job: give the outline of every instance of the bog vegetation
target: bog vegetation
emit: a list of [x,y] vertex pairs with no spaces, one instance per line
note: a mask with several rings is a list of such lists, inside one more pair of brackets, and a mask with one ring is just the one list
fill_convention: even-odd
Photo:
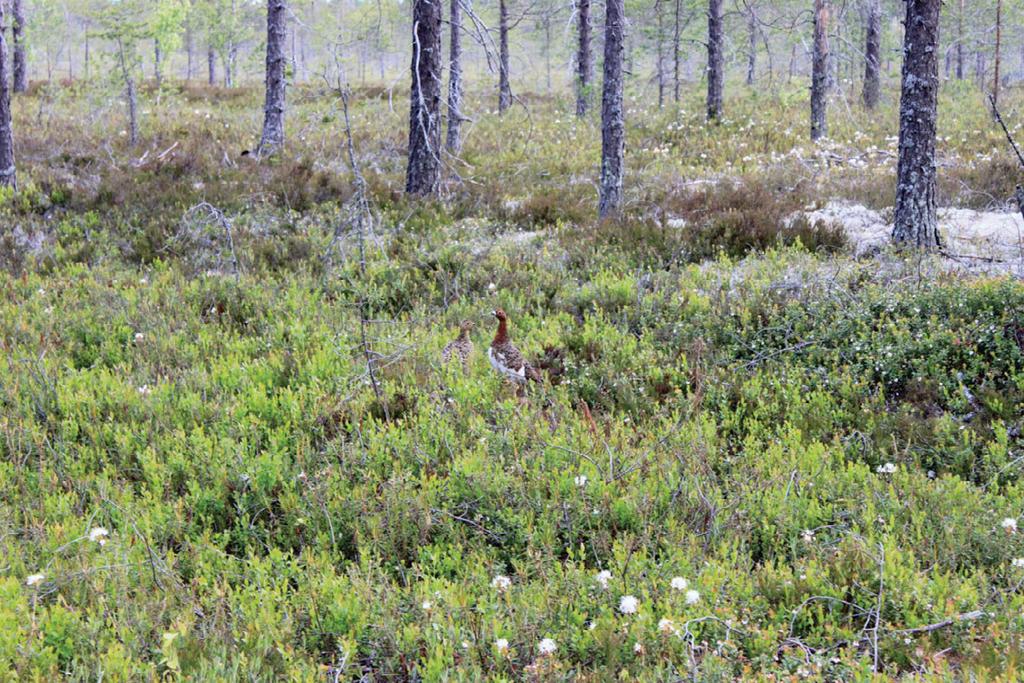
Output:
[[[349,117],[373,217],[356,221],[335,93],[308,87],[292,94],[294,135],[286,153],[258,162],[237,155],[258,128],[256,91],[167,90],[151,113],[144,147],[130,147],[115,123],[87,126],[73,91],[43,88],[20,102],[22,189],[5,194],[2,296],[0,668],[9,680],[282,679],[448,680],[750,678],[868,679],[926,672],[938,678],[1018,676],[1024,552],[1013,522],[1024,505],[1019,473],[1024,382],[1024,290],[1007,276],[950,277],[949,262],[935,255],[851,257],[839,226],[787,219],[827,195],[879,206],[891,201],[894,141],[884,117],[855,112],[837,119],[827,146],[801,143],[804,108],[797,94],[729,100],[730,118],[707,128],[696,97],[672,113],[632,100],[624,218],[594,223],[595,123],[564,115],[571,102],[539,98],[500,121],[482,117],[467,137],[457,195],[429,202],[404,199],[400,108],[377,90],[352,93]],[[1010,192],[1012,165],[977,94],[955,92],[940,131],[949,161],[941,179],[949,203],[978,207]],[[490,369],[483,354],[497,305],[510,312],[513,338],[549,379],[522,400]],[[464,318],[478,322],[469,373],[439,364],[440,350]],[[364,266],[358,255],[358,224],[365,225]]]

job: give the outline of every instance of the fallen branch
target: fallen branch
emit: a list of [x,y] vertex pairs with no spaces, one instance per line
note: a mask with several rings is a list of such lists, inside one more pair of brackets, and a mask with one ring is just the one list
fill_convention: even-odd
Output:
[[948,627],[957,623],[974,621],[986,616],[985,612],[981,610],[973,610],[942,621],[927,625],[908,629],[901,629],[892,631],[892,633],[907,635],[930,633]]

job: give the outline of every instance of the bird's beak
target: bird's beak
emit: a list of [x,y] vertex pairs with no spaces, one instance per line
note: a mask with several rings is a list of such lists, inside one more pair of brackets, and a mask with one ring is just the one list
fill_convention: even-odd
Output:
[[492,309],[491,314],[492,316],[497,317],[497,312],[493,310]]

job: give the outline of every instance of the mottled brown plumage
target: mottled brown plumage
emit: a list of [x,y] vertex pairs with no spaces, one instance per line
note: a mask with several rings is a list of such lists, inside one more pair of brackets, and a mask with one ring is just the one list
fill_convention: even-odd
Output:
[[467,320],[460,323],[459,333],[456,339],[449,342],[444,348],[442,352],[442,359],[445,364],[454,359],[458,359],[462,364],[464,372],[468,372],[470,359],[474,346],[469,337],[469,333],[475,327],[472,322]]
[[520,385],[525,384],[528,380],[537,382],[541,381],[540,372],[530,364],[510,340],[508,333],[508,323],[507,314],[501,309],[497,309],[492,313],[498,321],[497,331],[488,351],[488,357],[493,368],[515,384]]

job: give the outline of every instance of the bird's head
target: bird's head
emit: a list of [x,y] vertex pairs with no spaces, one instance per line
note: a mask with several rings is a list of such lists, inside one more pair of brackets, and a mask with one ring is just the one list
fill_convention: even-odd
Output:
[[464,320],[460,322],[459,328],[460,332],[464,333],[468,333],[472,331],[475,327],[475,323],[471,320]]
[[502,321],[507,321],[507,314],[500,307],[492,312],[492,314],[497,320]]

